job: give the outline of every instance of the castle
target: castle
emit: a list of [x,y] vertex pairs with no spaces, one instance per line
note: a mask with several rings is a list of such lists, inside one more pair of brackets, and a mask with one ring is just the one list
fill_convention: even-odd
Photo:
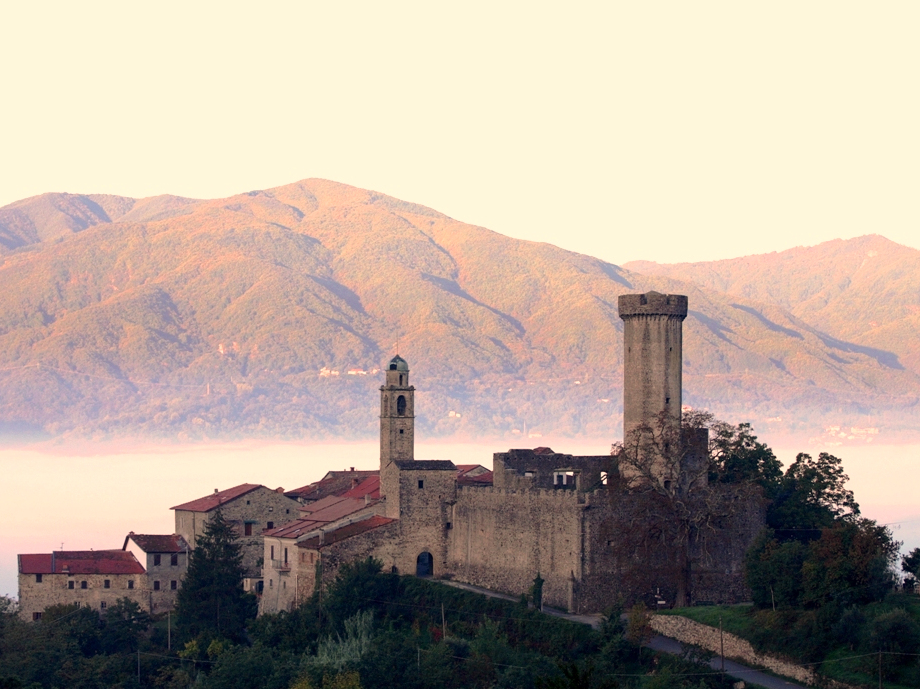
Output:
[[[515,595],[528,591],[538,577],[543,580],[543,602],[578,613],[601,611],[618,602],[658,594],[672,601],[681,591],[692,601],[737,602],[747,597],[743,573],[744,554],[764,524],[764,505],[758,494],[741,493],[741,509],[723,510],[686,543],[687,571],[673,565],[675,546],[664,539],[634,538],[649,528],[647,502],[625,487],[636,471],[616,456],[571,456],[544,448],[511,450],[494,454],[492,475],[469,476],[469,467],[457,467],[451,461],[414,459],[415,388],[410,385],[408,363],[398,355],[389,362],[380,392],[380,463],[378,476],[364,476],[350,487],[302,507],[302,518],[265,533],[262,612],[271,612],[292,607],[332,580],[342,563],[374,556],[390,571],[451,579]],[[625,343],[624,432],[640,438],[663,425],[681,435],[682,383],[682,323],[687,314],[687,297],[654,293],[621,296],[619,300]],[[665,496],[686,479],[658,457],[648,478]],[[690,436],[682,472],[692,471],[703,460],[708,436],[697,428]],[[738,503],[738,492],[713,485],[708,497]],[[640,452],[653,452],[640,441]],[[705,484],[705,461],[699,474]],[[334,521],[327,517],[337,513],[345,515]]]
[[[619,313],[624,322],[624,435],[637,441],[621,447],[618,455],[572,456],[543,447],[494,453],[492,472],[481,466],[457,465],[447,460],[414,458],[415,401],[408,363],[397,354],[388,364],[380,394],[380,453],[378,470],[330,472],[320,481],[289,492],[248,483],[174,507],[177,532],[170,537],[129,535],[122,550],[20,556],[20,615],[39,620],[44,605],[74,601],[103,607],[127,591],[153,613],[171,607],[197,537],[216,510],[236,525],[247,572],[246,587],[260,595],[260,614],[291,609],[332,582],[341,564],[369,557],[378,558],[388,571],[459,581],[518,596],[542,579],[542,602],[576,613],[600,612],[617,603],[656,596],[664,602],[737,602],[747,598],[743,569],[745,552],[764,525],[764,504],[759,492],[718,485],[706,487],[707,517],[703,528],[690,529],[687,514],[676,521],[668,510],[669,498],[686,507],[706,480],[706,431],[682,428],[682,323],[687,314],[686,296],[651,293],[619,297]],[[662,441],[688,450],[674,454],[661,449]],[[162,582],[169,581],[169,596],[157,598]],[[170,565],[166,570],[160,551],[169,551]]]

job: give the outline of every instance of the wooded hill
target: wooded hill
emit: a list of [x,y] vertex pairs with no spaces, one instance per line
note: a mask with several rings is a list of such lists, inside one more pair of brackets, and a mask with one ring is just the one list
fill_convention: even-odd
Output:
[[166,196],[138,200],[106,195],[45,194],[0,208],[0,421],[7,432],[30,431],[58,436],[367,438],[376,434],[379,375],[374,373],[398,350],[410,362],[422,436],[519,438],[531,432],[616,438],[620,432],[622,363],[618,294],[651,290],[689,294],[691,313],[685,324],[685,403],[779,432],[810,433],[828,423],[865,425],[867,415],[888,434],[914,429],[920,388],[918,253],[874,236],[789,252],[702,266],[615,265],[545,244],[512,239],[391,197],[323,180],[307,180],[278,188],[205,201]]

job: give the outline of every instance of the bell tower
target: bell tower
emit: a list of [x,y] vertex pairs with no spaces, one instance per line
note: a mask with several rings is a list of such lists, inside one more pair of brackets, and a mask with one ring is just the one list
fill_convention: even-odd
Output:
[[414,460],[414,387],[409,385],[409,370],[407,362],[397,354],[387,365],[385,384],[380,388],[381,396],[380,431],[380,464],[381,472],[392,460]]

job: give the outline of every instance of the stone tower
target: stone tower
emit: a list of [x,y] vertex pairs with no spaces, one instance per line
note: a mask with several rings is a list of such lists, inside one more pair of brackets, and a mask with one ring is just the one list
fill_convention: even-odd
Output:
[[639,426],[647,424],[653,428],[657,427],[659,415],[663,410],[679,429],[681,417],[682,395],[682,323],[687,314],[688,300],[685,295],[665,295],[653,291],[645,294],[621,295],[618,300],[619,314],[624,321],[624,441]]
[[386,499],[386,516],[399,518],[399,494],[400,472],[397,462],[404,460],[414,460],[414,387],[409,385],[409,369],[406,361],[397,355],[389,363],[385,372],[385,384],[381,387],[380,438],[380,496]]
[[380,431],[380,451],[381,471],[386,463],[395,460],[414,460],[414,387],[409,386],[409,369],[406,361],[397,355],[389,362],[386,372],[385,384],[380,388],[381,396]]

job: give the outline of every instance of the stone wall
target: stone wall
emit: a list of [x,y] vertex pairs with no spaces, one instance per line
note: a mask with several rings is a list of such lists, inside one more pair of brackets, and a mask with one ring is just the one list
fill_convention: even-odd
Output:
[[[20,617],[24,620],[33,620],[33,613],[42,613],[49,605],[78,604],[90,607],[104,615],[103,602],[107,607],[115,604],[120,598],[127,598],[137,603],[146,611],[150,611],[151,607],[150,593],[145,586],[145,576],[141,574],[43,574],[41,583],[37,583],[37,576],[33,574],[19,574]],[[134,588],[128,589],[128,581],[133,582]],[[69,580],[75,584],[71,590],[68,585]],[[86,582],[87,588],[82,588],[82,582]],[[107,580],[110,586],[104,586]]]
[[[415,461],[411,462],[400,462],[399,484],[400,509],[397,542],[392,564],[402,574],[416,574],[417,558],[424,552],[430,553],[433,560],[433,576],[440,577],[448,570],[447,537],[453,528],[451,507],[457,496],[456,469],[452,463],[448,469],[424,469],[426,462]],[[386,516],[391,516],[388,508]]]
[[720,630],[680,616],[666,615],[652,615],[651,626],[656,632],[684,643],[694,645],[718,654],[723,644],[725,657],[756,666],[766,668],[775,673],[795,680],[811,686],[821,683],[835,689],[856,689],[855,687],[823,678],[811,669],[803,667],[793,662],[757,652],[747,641],[724,631],[720,640]]
[[544,579],[543,598],[545,604],[568,609],[574,607],[573,587],[582,575],[582,514],[584,507],[577,492],[565,490],[514,491],[487,487],[460,487],[458,491],[447,542],[447,572],[458,580],[513,595],[519,595],[528,591],[538,573]]

